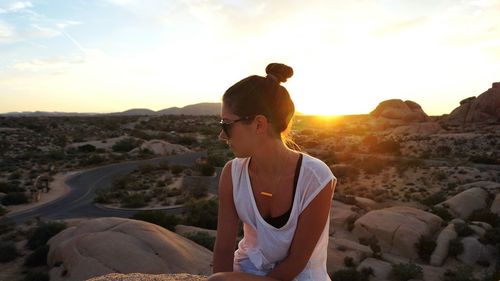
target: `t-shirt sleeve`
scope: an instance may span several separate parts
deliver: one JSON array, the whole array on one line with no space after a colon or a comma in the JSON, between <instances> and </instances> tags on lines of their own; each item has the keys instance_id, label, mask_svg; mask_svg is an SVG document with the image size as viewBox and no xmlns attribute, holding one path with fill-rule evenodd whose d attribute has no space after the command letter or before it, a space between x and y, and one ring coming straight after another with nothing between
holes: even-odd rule
<instances>
[{"instance_id":1,"label":"t-shirt sleeve","mask_svg":"<svg viewBox=\"0 0 500 281\"><path fill-rule=\"evenodd\" d=\"M302 212L326 185L326 184L332 180L336 183L337 179L329 167L322 161L318 160L312 168L311 176L309 180L305 189L304 198L302 205L301 203L301 208L300 212ZM333 192L332 194L332 200L333 198Z\"/></svg>"}]
</instances>

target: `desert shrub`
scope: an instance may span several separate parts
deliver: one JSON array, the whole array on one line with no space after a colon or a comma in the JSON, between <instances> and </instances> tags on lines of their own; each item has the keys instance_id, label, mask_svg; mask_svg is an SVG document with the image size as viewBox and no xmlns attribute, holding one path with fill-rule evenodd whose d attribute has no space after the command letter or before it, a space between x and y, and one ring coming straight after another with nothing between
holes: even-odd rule
<instances>
[{"instance_id":1,"label":"desert shrub","mask_svg":"<svg viewBox=\"0 0 500 281\"><path fill-rule=\"evenodd\" d=\"M486 244L490 244L495 245L500 244L500 227L496 227L486 230L486 231L483 237L484 240Z\"/></svg>"},{"instance_id":2,"label":"desert shrub","mask_svg":"<svg viewBox=\"0 0 500 281\"><path fill-rule=\"evenodd\" d=\"M358 167L365 171L365 173L372 175L376 175L380 173L385 167L385 161L378 157L370 156L357 163Z\"/></svg>"},{"instance_id":3,"label":"desert shrub","mask_svg":"<svg viewBox=\"0 0 500 281\"><path fill-rule=\"evenodd\" d=\"M198 166L196 167L200 172L203 176L212 176L215 172L215 167L210 164L207 163L207 164L196 165Z\"/></svg>"},{"instance_id":4,"label":"desert shrub","mask_svg":"<svg viewBox=\"0 0 500 281\"><path fill-rule=\"evenodd\" d=\"M459 255L463 252L464 248L460 238L455 238L449 242L449 253L450 255L455 257Z\"/></svg>"},{"instance_id":5,"label":"desert shrub","mask_svg":"<svg viewBox=\"0 0 500 281\"><path fill-rule=\"evenodd\" d=\"M77 150L80 152L84 153L88 153L93 152L97 149L96 148L94 145L89 144L85 144L85 145L78 146Z\"/></svg>"},{"instance_id":6,"label":"desert shrub","mask_svg":"<svg viewBox=\"0 0 500 281\"><path fill-rule=\"evenodd\" d=\"M438 206L436 207L431 206L430 212L440 217L445 221L449 221L454 218L453 217L453 216L446 208Z\"/></svg>"},{"instance_id":7,"label":"desert shrub","mask_svg":"<svg viewBox=\"0 0 500 281\"><path fill-rule=\"evenodd\" d=\"M172 174L177 175L179 175L185 168L184 166L178 165L173 165L172 167L171 165L171 170Z\"/></svg>"},{"instance_id":8,"label":"desert shrub","mask_svg":"<svg viewBox=\"0 0 500 281\"><path fill-rule=\"evenodd\" d=\"M190 225L211 229L216 229L217 227L218 203L217 199L212 198L210 199L191 199L184 204L185 209L184 211L186 215L185 224Z\"/></svg>"},{"instance_id":9,"label":"desert shrub","mask_svg":"<svg viewBox=\"0 0 500 281\"><path fill-rule=\"evenodd\" d=\"M167 197L178 196L178 195L182 194L182 190L178 188L171 188L173 189L168 189L167 192Z\"/></svg>"},{"instance_id":10,"label":"desert shrub","mask_svg":"<svg viewBox=\"0 0 500 281\"><path fill-rule=\"evenodd\" d=\"M334 166L330 166L334 174L339 178L345 179L347 178L351 180L355 180L359 178L360 170L356 167L355 167L348 165L338 165Z\"/></svg>"},{"instance_id":11,"label":"desert shrub","mask_svg":"<svg viewBox=\"0 0 500 281\"><path fill-rule=\"evenodd\" d=\"M133 193L135 194L126 195L122 197L121 202L121 206L127 208L140 208L146 206L146 199L144 195L140 193Z\"/></svg>"},{"instance_id":12,"label":"desert shrub","mask_svg":"<svg viewBox=\"0 0 500 281\"><path fill-rule=\"evenodd\" d=\"M464 237L472 235L475 232L465 223L454 223L454 228L459 237Z\"/></svg>"},{"instance_id":13,"label":"desert shrub","mask_svg":"<svg viewBox=\"0 0 500 281\"><path fill-rule=\"evenodd\" d=\"M1 218L0 221L0 235L6 234L14 230L16 225L16 224L12 219L8 218Z\"/></svg>"},{"instance_id":14,"label":"desert shrub","mask_svg":"<svg viewBox=\"0 0 500 281\"><path fill-rule=\"evenodd\" d=\"M32 250L36 249L41 246L42 246L52 237L60 232L66 228L66 224L62 222L41 222L28 236L27 247Z\"/></svg>"},{"instance_id":15,"label":"desert shrub","mask_svg":"<svg viewBox=\"0 0 500 281\"><path fill-rule=\"evenodd\" d=\"M369 150L372 152L384 153L388 153L398 155L400 155L400 143L397 141L393 139L387 139L389 140L384 140L377 143L371 145Z\"/></svg>"},{"instance_id":16,"label":"desert shrub","mask_svg":"<svg viewBox=\"0 0 500 281\"><path fill-rule=\"evenodd\" d=\"M32 271L28 271L23 280L24 281L49 281L50 279L50 277L48 273L46 272Z\"/></svg>"},{"instance_id":17,"label":"desert shrub","mask_svg":"<svg viewBox=\"0 0 500 281\"><path fill-rule=\"evenodd\" d=\"M349 256L345 256L344 259L344 265L348 267L354 267L355 265L354 260L353 258Z\"/></svg>"},{"instance_id":18,"label":"desert shrub","mask_svg":"<svg viewBox=\"0 0 500 281\"><path fill-rule=\"evenodd\" d=\"M334 199L343 203L351 205L355 205L357 202L355 196L349 195L345 195L339 192L335 192L334 195Z\"/></svg>"},{"instance_id":19,"label":"desert shrub","mask_svg":"<svg viewBox=\"0 0 500 281\"><path fill-rule=\"evenodd\" d=\"M91 156L84 158L80 160L80 165L85 166L95 165L100 164L106 161L106 158L102 156L98 155L91 155Z\"/></svg>"},{"instance_id":20,"label":"desert shrub","mask_svg":"<svg viewBox=\"0 0 500 281\"><path fill-rule=\"evenodd\" d=\"M111 197L110 199L110 194L109 190L103 189L97 189L96 192L96 196L95 194L94 201L95 203L106 204L112 202Z\"/></svg>"},{"instance_id":21,"label":"desert shrub","mask_svg":"<svg viewBox=\"0 0 500 281\"><path fill-rule=\"evenodd\" d=\"M494 213L489 210L475 210L468 219L468 220L473 221L478 221L485 222L491 225L491 226L495 226L499 224L499 219L500 219L498 215Z\"/></svg>"},{"instance_id":22,"label":"desert shrub","mask_svg":"<svg viewBox=\"0 0 500 281\"><path fill-rule=\"evenodd\" d=\"M350 268L346 269L342 269L334 272L332 275L331 279L337 281L367 281L369 280L369 276L365 273L358 272L355 268Z\"/></svg>"},{"instance_id":23,"label":"desert shrub","mask_svg":"<svg viewBox=\"0 0 500 281\"><path fill-rule=\"evenodd\" d=\"M358 239L360 244L365 245L370 247L370 248L373 252L373 257L378 258L381 256L381 248L379 244L378 240L375 235L373 235L368 238L363 238L363 237Z\"/></svg>"},{"instance_id":24,"label":"desert shrub","mask_svg":"<svg viewBox=\"0 0 500 281\"><path fill-rule=\"evenodd\" d=\"M4 263L7 262L14 260L19 256L19 254L15 245L13 242L6 242L0 241L0 262Z\"/></svg>"},{"instance_id":25,"label":"desert shrub","mask_svg":"<svg viewBox=\"0 0 500 281\"><path fill-rule=\"evenodd\" d=\"M47 257L49 250L49 245L45 244L36 249L31 254L27 256L24 262L24 265L28 267L34 267L38 266L47 265Z\"/></svg>"},{"instance_id":26,"label":"desert shrub","mask_svg":"<svg viewBox=\"0 0 500 281\"><path fill-rule=\"evenodd\" d=\"M438 181L441 181L447 179L448 176L446 172L444 171L436 171L432 173L432 177Z\"/></svg>"},{"instance_id":27,"label":"desert shrub","mask_svg":"<svg viewBox=\"0 0 500 281\"><path fill-rule=\"evenodd\" d=\"M175 226L179 223L180 219L175 215L171 215L159 210L146 210L142 211L139 211L129 218L133 219L140 220L152 223L163 227L172 231L175 231Z\"/></svg>"},{"instance_id":28,"label":"desert shrub","mask_svg":"<svg viewBox=\"0 0 500 281\"><path fill-rule=\"evenodd\" d=\"M115 152L128 152L137 147L140 145L141 141L137 140L133 138L125 138L117 142L112 146L112 150Z\"/></svg>"},{"instance_id":29,"label":"desert shrub","mask_svg":"<svg viewBox=\"0 0 500 281\"><path fill-rule=\"evenodd\" d=\"M12 193L7 193L2 199L2 201L1 201L3 205L14 205L26 203L28 202L28 198L24 192L10 192Z\"/></svg>"},{"instance_id":30,"label":"desert shrub","mask_svg":"<svg viewBox=\"0 0 500 281\"><path fill-rule=\"evenodd\" d=\"M447 269L443 275L442 281L479 281L473 277L473 269L471 266L465 265L461 265L456 268L456 270L453 270Z\"/></svg>"},{"instance_id":31,"label":"desert shrub","mask_svg":"<svg viewBox=\"0 0 500 281\"><path fill-rule=\"evenodd\" d=\"M16 192L20 192L25 190L19 186L18 182L14 181L11 181L7 182L0 182L0 192L5 193Z\"/></svg>"},{"instance_id":32,"label":"desert shrub","mask_svg":"<svg viewBox=\"0 0 500 281\"><path fill-rule=\"evenodd\" d=\"M417 249L418 254L421 259L427 262L428 262L436 246L436 242L428 237L421 235L423 236L420 236L419 240L415 245Z\"/></svg>"},{"instance_id":33,"label":"desert shrub","mask_svg":"<svg viewBox=\"0 0 500 281\"><path fill-rule=\"evenodd\" d=\"M213 251L214 246L215 242L215 237L212 236L206 232L200 231L196 232L191 232L184 234L185 237L206 248L212 251Z\"/></svg>"},{"instance_id":34,"label":"desert shrub","mask_svg":"<svg viewBox=\"0 0 500 281\"><path fill-rule=\"evenodd\" d=\"M412 279L420 279L423 275L423 271L421 267L416 264L409 262L411 263L404 263L394 264L393 263L391 272L394 277L399 281L406 281Z\"/></svg>"}]
</instances>

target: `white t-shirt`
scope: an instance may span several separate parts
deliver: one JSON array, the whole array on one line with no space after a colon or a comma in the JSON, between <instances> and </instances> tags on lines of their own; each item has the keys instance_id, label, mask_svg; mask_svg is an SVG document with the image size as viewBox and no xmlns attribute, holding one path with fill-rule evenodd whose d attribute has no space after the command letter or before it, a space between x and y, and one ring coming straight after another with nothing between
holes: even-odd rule
<instances>
[{"instance_id":1,"label":"white t-shirt","mask_svg":"<svg viewBox=\"0 0 500 281\"><path fill-rule=\"evenodd\" d=\"M292 209L287 223L280 228L277 228L265 221L259 212L251 188L251 184L248 172L248 164L251 157L233 159L231 168L233 189L233 198L238 215L243 224L244 237L238 244L238 248L234 254L233 271L252 273L256 275L266 275L281 261L287 256L297 225L299 216L302 212L321 190L331 179L337 180L327 165L319 159L304 153L296 188ZM294 280L299 281L322 281L331 280L327 273L326 264L329 236L329 223L330 216L328 215L327 223L305 268Z\"/></svg>"}]
</instances>

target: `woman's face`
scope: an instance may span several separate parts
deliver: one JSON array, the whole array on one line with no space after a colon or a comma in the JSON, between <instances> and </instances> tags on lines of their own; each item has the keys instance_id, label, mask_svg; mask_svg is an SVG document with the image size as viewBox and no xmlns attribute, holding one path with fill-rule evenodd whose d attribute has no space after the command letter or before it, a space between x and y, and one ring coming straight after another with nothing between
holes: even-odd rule
<instances>
[{"instance_id":1,"label":"woman's face","mask_svg":"<svg viewBox=\"0 0 500 281\"><path fill-rule=\"evenodd\" d=\"M238 122L232 123L229 127L229 138L221 128L218 138L223 141L226 141L230 148L233 152L236 157L240 157L242 158L249 157L254 149L256 141L255 126L253 120L251 123L245 122ZM232 113L223 102L222 104L221 111L221 119L228 122L239 119L244 116L239 116Z\"/></svg>"}]
</instances>

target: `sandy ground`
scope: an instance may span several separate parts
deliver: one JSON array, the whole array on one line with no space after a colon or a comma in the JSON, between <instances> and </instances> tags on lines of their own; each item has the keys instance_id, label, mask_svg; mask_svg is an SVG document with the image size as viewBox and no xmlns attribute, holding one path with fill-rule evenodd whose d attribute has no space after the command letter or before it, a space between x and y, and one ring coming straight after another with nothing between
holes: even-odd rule
<instances>
[{"instance_id":1,"label":"sandy ground","mask_svg":"<svg viewBox=\"0 0 500 281\"><path fill-rule=\"evenodd\" d=\"M55 200L65 195L69 192L70 188L65 184L65 180L70 176L78 172L67 172L65 173L59 173L53 176L54 180L51 182L49 184L50 189L48 193L42 192L41 197L39 201L25 204L7 206L7 210L9 210L9 215L12 214L30 209L35 208Z\"/></svg>"}]
</instances>

